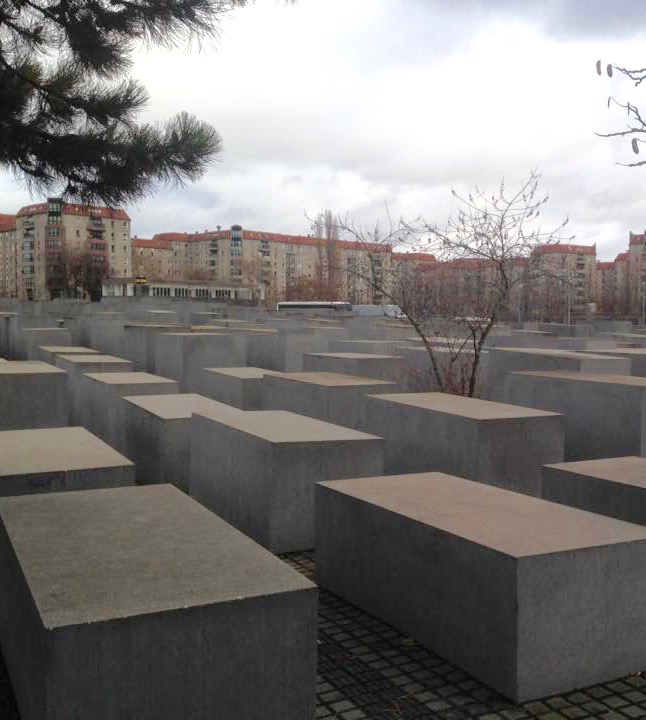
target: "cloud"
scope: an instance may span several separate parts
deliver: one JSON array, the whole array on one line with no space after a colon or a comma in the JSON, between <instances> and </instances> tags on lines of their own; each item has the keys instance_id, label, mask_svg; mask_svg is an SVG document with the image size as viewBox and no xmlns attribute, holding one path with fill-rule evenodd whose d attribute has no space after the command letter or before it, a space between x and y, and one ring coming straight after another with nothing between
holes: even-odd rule
<instances>
[{"instance_id":1,"label":"cloud","mask_svg":"<svg viewBox=\"0 0 646 720\"><path fill-rule=\"evenodd\" d=\"M134 231L141 237L168 230L191 231L239 223L251 228L297 233L309 232L307 217L326 207L353 215L366 224L383 215L386 200L393 215L423 216L440 222L452 211L451 188L495 187L503 177L516 184L535 166L544 173L543 186L551 195L546 221L555 224L568 215L579 242L597 242L600 256L611 258L626 245L628 230L644 226L641 186L642 171L618 167L615 162L631 158L626 142L599 139L594 132L623 126L624 115L605 106L608 94L639 99L640 91L618 78L598 78L593 67L597 59L643 65L645 3L627 0L620 5L589 0L452 0L302 0L294 6L260 0L226 20L219 48L197 52L159 50L138 52L133 72L149 89L152 100L145 117L153 122L185 109L214 124L224 137L225 151L219 163L199 182L183 189L166 188L131 210ZM0 212L28 203L30 198L5 176L0 176Z\"/></svg>"}]
</instances>

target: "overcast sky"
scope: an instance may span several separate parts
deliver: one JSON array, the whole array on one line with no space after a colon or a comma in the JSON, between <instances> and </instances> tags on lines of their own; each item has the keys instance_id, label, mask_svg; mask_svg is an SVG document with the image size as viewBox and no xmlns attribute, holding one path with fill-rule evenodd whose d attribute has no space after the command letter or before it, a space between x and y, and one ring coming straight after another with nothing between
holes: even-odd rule
<instances>
[{"instance_id":1,"label":"overcast sky","mask_svg":"<svg viewBox=\"0 0 646 720\"><path fill-rule=\"evenodd\" d=\"M370 224L381 215L386 201L392 214L443 222L453 207L450 188L495 187L503 177L516 184L535 166L543 173L542 187L550 194L549 215L555 222L568 215L577 243L597 243L600 258L611 259L626 247L629 230L642 232L646 224L646 169L629 169L616 164L633 159L628 142L600 139L594 132L622 128L626 114L605 107L609 95L646 104L646 88L636 89L623 79L596 76L596 59L628 66L646 66L646 2L639 0L301 0L293 7L270 0L261 0L225 19L218 48L138 52L133 74L147 85L152 99L146 118L157 121L183 109L213 123L223 136L225 149L218 164L200 182L182 189L164 189L130 210L134 233L143 238L162 231L197 231L239 223L248 228L298 234L309 232L307 217L326 207ZM9 176L0 174L0 212L13 210L34 200Z\"/></svg>"}]
</instances>

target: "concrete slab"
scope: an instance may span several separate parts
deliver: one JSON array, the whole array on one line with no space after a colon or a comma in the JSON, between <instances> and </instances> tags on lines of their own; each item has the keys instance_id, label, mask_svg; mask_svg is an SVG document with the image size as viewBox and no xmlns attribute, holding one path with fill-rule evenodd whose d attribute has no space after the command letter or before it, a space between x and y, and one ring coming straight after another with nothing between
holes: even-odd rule
<instances>
[{"instance_id":1,"label":"concrete slab","mask_svg":"<svg viewBox=\"0 0 646 720\"><path fill-rule=\"evenodd\" d=\"M190 422L190 468L189 491L191 496L275 553L295 551L314 547L314 484L317 480L370 475L383 472L383 439L284 411L234 412L225 417L220 410L200 410L193 415Z\"/></svg>"},{"instance_id":2,"label":"concrete slab","mask_svg":"<svg viewBox=\"0 0 646 720\"><path fill-rule=\"evenodd\" d=\"M646 454L646 424L643 419L646 406L646 378L608 374L545 371L541 372L515 372L508 375L506 383L506 402L563 413L565 421L565 460L578 460Z\"/></svg>"},{"instance_id":3,"label":"concrete slab","mask_svg":"<svg viewBox=\"0 0 646 720\"><path fill-rule=\"evenodd\" d=\"M160 323L126 322L123 326L123 356L132 361L136 370L141 371L155 372L156 339L160 333L189 331L191 326Z\"/></svg>"},{"instance_id":4,"label":"concrete slab","mask_svg":"<svg viewBox=\"0 0 646 720\"><path fill-rule=\"evenodd\" d=\"M631 375L643 377L646 377L646 348L599 348L594 351L601 355L605 355L613 357L621 357L629 359L631 364Z\"/></svg>"},{"instance_id":5,"label":"concrete slab","mask_svg":"<svg viewBox=\"0 0 646 720\"><path fill-rule=\"evenodd\" d=\"M505 384L508 373L514 371L546 371L559 370L592 373L610 373L626 375L631 375L631 367L629 358L611 357L605 355L549 349L529 348L492 348L490 351L486 398L495 400L504 401L505 397Z\"/></svg>"},{"instance_id":6,"label":"concrete slab","mask_svg":"<svg viewBox=\"0 0 646 720\"><path fill-rule=\"evenodd\" d=\"M125 453L136 463L136 477L139 484L169 483L188 493L189 469L189 421L194 412L203 411L224 419L240 411L230 406L196 394L167 394L159 395L125 396L124 416L126 444Z\"/></svg>"},{"instance_id":7,"label":"concrete slab","mask_svg":"<svg viewBox=\"0 0 646 720\"><path fill-rule=\"evenodd\" d=\"M362 402L366 395L377 393L397 392L400 388L397 383L364 377L327 372L305 372L268 375L263 379L262 391L264 400L262 407L268 410L285 410L351 428L361 429L363 425Z\"/></svg>"},{"instance_id":8,"label":"concrete slab","mask_svg":"<svg viewBox=\"0 0 646 720\"><path fill-rule=\"evenodd\" d=\"M240 345L236 343L234 335L223 333L190 332L186 333L167 333L158 335L156 339L156 355L155 366L158 373L170 378L178 380L181 392L195 393L201 391L202 371L205 367L235 366L245 362L244 353L239 352Z\"/></svg>"},{"instance_id":9,"label":"concrete slab","mask_svg":"<svg viewBox=\"0 0 646 720\"><path fill-rule=\"evenodd\" d=\"M557 694L612 679L646 664L646 653L640 629L646 620L646 606L637 600L646 590L646 528L538 499L439 473L344 480L316 485L317 583L361 608L387 621L504 695L518 702Z\"/></svg>"},{"instance_id":10,"label":"concrete slab","mask_svg":"<svg viewBox=\"0 0 646 720\"><path fill-rule=\"evenodd\" d=\"M252 367L207 367L202 370L201 377L200 392L205 396L242 410L259 410L263 408L264 404L263 398L265 385L264 380L268 375L282 375L279 372Z\"/></svg>"},{"instance_id":11,"label":"concrete slab","mask_svg":"<svg viewBox=\"0 0 646 720\"><path fill-rule=\"evenodd\" d=\"M38 360L38 348L43 345L72 345L72 337L70 332L67 328L53 327L46 327L42 328L34 327L26 327L19 330L19 359Z\"/></svg>"},{"instance_id":12,"label":"concrete slab","mask_svg":"<svg viewBox=\"0 0 646 720\"><path fill-rule=\"evenodd\" d=\"M0 364L0 430L43 428L64 426L68 424L67 376L65 372L49 364L38 361L8 361Z\"/></svg>"},{"instance_id":13,"label":"concrete slab","mask_svg":"<svg viewBox=\"0 0 646 720\"><path fill-rule=\"evenodd\" d=\"M303 371L332 372L398 382L403 382L405 378L405 364L403 356L352 352L342 353L306 353L303 357Z\"/></svg>"},{"instance_id":14,"label":"concrete slab","mask_svg":"<svg viewBox=\"0 0 646 720\"><path fill-rule=\"evenodd\" d=\"M542 470L541 496L548 500L642 525L646 525L646 458L630 456L545 465Z\"/></svg>"},{"instance_id":15,"label":"concrete slab","mask_svg":"<svg viewBox=\"0 0 646 720\"><path fill-rule=\"evenodd\" d=\"M545 464L563 461L564 451L564 419L556 413L443 393L403 393L367 396L363 404L363 429L386 439L386 467L388 473L442 471L484 483L535 495L539 494L541 466Z\"/></svg>"},{"instance_id":16,"label":"concrete slab","mask_svg":"<svg viewBox=\"0 0 646 720\"><path fill-rule=\"evenodd\" d=\"M126 486L135 484L134 464L80 426L30 430L0 431L0 496L5 496Z\"/></svg>"},{"instance_id":17,"label":"concrete slab","mask_svg":"<svg viewBox=\"0 0 646 720\"><path fill-rule=\"evenodd\" d=\"M37 359L55 365L56 363L56 358L60 355L82 354L85 355L98 354L98 351L82 346L40 346L37 350L38 355Z\"/></svg>"},{"instance_id":18,"label":"concrete slab","mask_svg":"<svg viewBox=\"0 0 646 720\"><path fill-rule=\"evenodd\" d=\"M22 718L69 718L163 720L264 717L313 720L316 652L316 589L312 583L173 487L163 486L49 494L0 500L0 568L4 580L0 588L0 639Z\"/></svg>"},{"instance_id":19,"label":"concrete slab","mask_svg":"<svg viewBox=\"0 0 646 720\"><path fill-rule=\"evenodd\" d=\"M93 353L89 354L63 354L56 357L56 366L67 372L67 383L69 407L69 424L83 424L83 405L86 400L81 396L81 378L84 373L93 372L130 372L133 368L133 363L125 359L109 355L104 355L100 353Z\"/></svg>"},{"instance_id":20,"label":"concrete slab","mask_svg":"<svg viewBox=\"0 0 646 720\"><path fill-rule=\"evenodd\" d=\"M97 373L84 373L81 377L80 389L82 425L120 451L126 453L128 447L125 420L125 403L122 397L129 396L160 394L176 394L180 391L177 381L142 372L101 372Z\"/></svg>"}]
</instances>

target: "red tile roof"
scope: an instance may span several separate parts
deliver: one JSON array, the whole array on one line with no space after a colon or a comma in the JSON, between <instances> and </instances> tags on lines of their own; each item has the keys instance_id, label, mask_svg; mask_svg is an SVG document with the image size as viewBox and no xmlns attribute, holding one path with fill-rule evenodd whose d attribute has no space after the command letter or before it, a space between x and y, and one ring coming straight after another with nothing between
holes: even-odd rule
<instances>
[{"instance_id":1,"label":"red tile roof","mask_svg":"<svg viewBox=\"0 0 646 720\"><path fill-rule=\"evenodd\" d=\"M416 253L410 252L412 253L393 253L392 256L393 260L402 261L407 261L420 262L431 263L436 262L436 258L433 254L429 253L422 253L420 252Z\"/></svg>"},{"instance_id":2,"label":"red tile roof","mask_svg":"<svg viewBox=\"0 0 646 720\"><path fill-rule=\"evenodd\" d=\"M600 270L613 270L615 266L614 262L597 262L596 264L596 268Z\"/></svg>"},{"instance_id":3,"label":"red tile roof","mask_svg":"<svg viewBox=\"0 0 646 720\"><path fill-rule=\"evenodd\" d=\"M171 250L171 242L167 240L161 240L156 237L152 239L138 238L132 238L132 246L135 248L142 248L166 250Z\"/></svg>"},{"instance_id":4,"label":"red tile roof","mask_svg":"<svg viewBox=\"0 0 646 720\"><path fill-rule=\"evenodd\" d=\"M63 203L63 214L72 215L98 216L104 219L130 220L129 215L122 209L114 209L102 206L94 206L71 203ZM25 206L19 210L18 216L25 216L37 214L43 214L47 212L47 203L40 203L35 205Z\"/></svg>"},{"instance_id":5,"label":"red tile roof","mask_svg":"<svg viewBox=\"0 0 646 720\"><path fill-rule=\"evenodd\" d=\"M16 225L16 216L12 214L6 214L0 213L0 232L4 232L15 229Z\"/></svg>"},{"instance_id":6,"label":"red tile roof","mask_svg":"<svg viewBox=\"0 0 646 720\"><path fill-rule=\"evenodd\" d=\"M556 243L552 244L544 245L535 248L535 252L540 255L549 254L575 254L596 255L596 245L574 245Z\"/></svg>"},{"instance_id":7,"label":"red tile roof","mask_svg":"<svg viewBox=\"0 0 646 720\"><path fill-rule=\"evenodd\" d=\"M626 261L627 261L629 257L629 253L628 252L625 252L618 254L615 259L615 262Z\"/></svg>"},{"instance_id":8,"label":"red tile roof","mask_svg":"<svg viewBox=\"0 0 646 720\"><path fill-rule=\"evenodd\" d=\"M646 234L636 234L630 233L630 238L629 245L643 245L645 242Z\"/></svg>"}]
</instances>

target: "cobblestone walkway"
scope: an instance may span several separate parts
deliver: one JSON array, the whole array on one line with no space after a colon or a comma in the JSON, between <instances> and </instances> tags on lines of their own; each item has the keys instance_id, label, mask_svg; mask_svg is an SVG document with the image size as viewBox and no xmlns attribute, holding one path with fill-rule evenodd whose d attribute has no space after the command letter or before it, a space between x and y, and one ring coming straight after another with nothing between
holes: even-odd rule
<instances>
[{"instance_id":1,"label":"cobblestone walkway","mask_svg":"<svg viewBox=\"0 0 646 720\"><path fill-rule=\"evenodd\" d=\"M606 720L622 720L646 717L646 678L636 675L605 684L519 706L508 702L458 669L386 624L350 605L323 589L319 597L317 708L316 719L360 720L366 718L377 720L418 720L434 718L445 720L464 720L471 718L485 720L519 720L526 718L545 720L581 720L585 718L602 718ZM5 668L0 656L0 720L20 720ZM314 553L301 553L283 557L289 564L313 580L314 573Z\"/></svg>"},{"instance_id":2,"label":"cobblestone walkway","mask_svg":"<svg viewBox=\"0 0 646 720\"><path fill-rule=\"evenodd\" d=\"M324 590L320 590L319 599L317 709L316 717L323 719L357 720L362 718L396 720L441 718L445 720L465 720L470 717L485 720L520 720L525 717L543 720L577 720L585 718L602 718L606 720L622 720L646 716L646 678L636 675L609 683L519 706L510 703L460 670L387 625ZM283 559L312 580L314 575L314 553L287 555Z\"/></svg>"}]
</instances>

